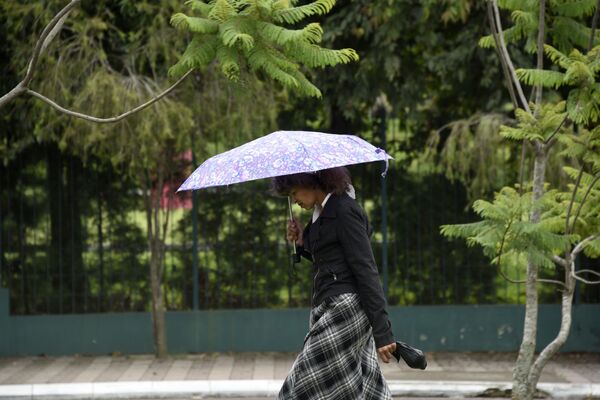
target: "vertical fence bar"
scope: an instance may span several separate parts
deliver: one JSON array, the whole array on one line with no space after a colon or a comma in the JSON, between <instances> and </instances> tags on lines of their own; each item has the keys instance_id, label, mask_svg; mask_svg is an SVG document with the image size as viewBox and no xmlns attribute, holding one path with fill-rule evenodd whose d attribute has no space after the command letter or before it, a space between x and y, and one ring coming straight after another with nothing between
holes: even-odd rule
<instances>
[{"instance_id":1,"label":"vertical fence bar","mask_svg":"<svg viewBox=\"0 0 600 400\"><path fill-rule=\"evenodd\" d=\"M2 288L4 264L3 261L4 257L3 236L4 223L3 222L3 207L2 209L3 201L3 197L4 196L0 195L0 288ZM6 168L1 168L2 174L0 174L0 193L9 193L4 191L5 174ZM9 209L6 213L8 214Z\"/></svg>"},{"instance_id":2,"label":"vertical fence bar","mask_svg":"<svg viewBox=\"0 0 600 400\"><path fill-rule=\"evenodd\" d=\"M204 293L205 295L205 307L207 310L210 306L210 269L209 248L210 248L208 239L207 226L207 218L205 213L204 218L202 226L203 233L204 247L204 259L205 281Z\"/></svg>"},{"instance_id":3,"label":"vertical fence bar","mask_svg":"<svg viewBox=\"0 0 600 400\"><path fill-rule=\"evenodd\" d=\"M192 226L193 230L192 235L192 264L193 286L193 310L199 310L199 280L198 261L199 263L198 254L198 217L197 213L198 201L198 194L196 190L192 190ZM194 153L192 152L193 165L196 165Z\"/></svg>"},{"instance_id":4,"label":"vertical fence bar","mask_svg":"<svg viewBox=\"0 0 600 400\"><path fill-rule=\"evenodd\" d=\"M386 182L387 178L383 177L381 180L381 209L382 227L381 225L382 233L382 259L383 281L383 287L385 298L389 300L388 283L389 279L388 268L388 256L387 233L387 189ZM380 128L381 146L384 151L386 147L387 119L387 111L383 105L380 109ZM386 160L386 166L388 165Z\"/></svg>"},{"instance_id":5,"label":"vertical fence bar","mask_svg":"<svg viewBox=\"0 0 600 400\"><path fill-rule=\"evenodd\" d=\"M71 313L75 313L75 303L76 305L75 297L77 296L76 289L77 289L75 271L75 221L74 212L75 202L73 186L72 180L75 179L74 175L74 157L70 156L69 159L67 185L69 204L69 223L70 239L69 237L70 248L71 280L71 289L70 293L71 301Z\"/></svg>"},{"instance_id":6,"label":"vertical fence bar","mask_svg":"<svg viewBox=\"0 0 600 400\"><path fill-rule=\"evenodd\" d=\"M198 195L197 190L192 190L192 265L193 287L193 310L199 310L199 292L198 251L198 217L197 213L198 199ZM192 132L191 140L192 169L196 168L197 162L195 152L194 134Z\"/></svg>"},{"instance_id":7,"label":"vertical fence bar","mask_svg":"<svg viewBox=\"0 0 600 400\"><path fill-rule=\"evenodd\" d=\"M198 255L198 218L197 213L198 193L194 190L192 193L192 226L193 230L192 233L192 264L193 286L193 310L199 310L199 286ZM193 164L196 165L195 161L195 157L196 156L192 155L193 160Z\"/></svg>"},{"instance_id":8,"label":"vertical fence bar","mask_svg":"<svg viewBox=\"0 0 600 400\"><path fill-rule=\"evenodd\" d=\"M105 289L104 286L104 249L103 226L102 196L101 190L97 194L97 214L98 218L97 222L98 246L99 266L98 270L99 278L99 286L98 301L97 312L103 312L104 296Z\"/></svg>"},{"instance_id":9,"label":"vertical fence bar","mask_svg":"<svg viewBox=\"0 0 600 400\"><path fill-rule=\"evenodd\" d=\"M19 257L19 261L21 269L20 279L21 283L21 295L22 313L26 313L27 307L25 281L27 276L26 272L25 247L24 222L23 201L24 203L23 194L23 178L20 174L17 181L18 193L19 210L18 229ZM19 171L23 171L22 156L19 156L18 160L19 166Z\"/></svg>"},{"instance_id":10,"label":"vertical fence bar","mask_svg":"<svg viewBox=\"0 0 600 400\"><path fill-rule=\"evenodd\" d=\"M60 171L59 174L59 179L57 180L58 200L58 265L59 269L58 273L59 283L59 313L62 314L63 312L63 269L62 271L63 263L63 249L62 245L63 221L62 222L63 214L63 187L62 174L63 170L62 165L62 155L58 149L58 157L59 160L58 167Z\"/></svg>"},{"instance_id":11,"label":"vertical fence bar","mask_svg":"<svg viewBox=\"0 0 600 400\"><path fill-rule=\"evenodd\" d=\"M580 304L581 290L580 284L579 280L575 280L574 296L573 300L574 298L573 304L576 305ZM577 272L580 268L581 270L581 259L580 254L578 254L575 259L574 272Z\"/></svg>"}]
</instances>

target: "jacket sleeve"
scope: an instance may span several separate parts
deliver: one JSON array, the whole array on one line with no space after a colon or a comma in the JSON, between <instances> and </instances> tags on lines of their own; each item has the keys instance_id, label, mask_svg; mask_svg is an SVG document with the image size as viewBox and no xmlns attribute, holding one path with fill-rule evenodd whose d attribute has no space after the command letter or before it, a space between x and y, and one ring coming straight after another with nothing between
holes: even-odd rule
<instances>
[{"instance_id":1,"label":"jacket sleeve","mask_svg":"<svg viewBox=\"0 0 600 400\"><path fill-rule=\"evenodd\" d=\"M349 207L344 206L338 208L338 238L342 246L345 260L355 276L361 303L372 326L375 343L377 348L390 344L395 342L386 308L386 302L372 250L368 233L368 222L366 216L358 206Z\"/></svg>"},{"instance_id":2,"label":"jacket sleeve","mask_svg":"<svg viewBox=\"0 0 600 400\"><path fill-rule=\"evenodd\" d=\"M296 248L296 253L293 258L293 262L295 263L299 263L302 261L302 257L312 262L313 261L312 254L303 246L297 245ZM306 243L310 229L311 224L308 224L303 231L302 235L303 237L303 242Z\"/></svg>"},{"instance_id":3,"label":"jacket sleeve","mask_svg":"<svg viewBox=\"0 0 600 400\"><path fill-rule=\"evenodd\" d=\"M312 256L310 252L309 252L302 246L297 245L296 248L296 253L293 258L294 262L295 263L299 263L302 261L302 257L306 258L307 260L312 261Z\"/></svg>"}]
</instances>

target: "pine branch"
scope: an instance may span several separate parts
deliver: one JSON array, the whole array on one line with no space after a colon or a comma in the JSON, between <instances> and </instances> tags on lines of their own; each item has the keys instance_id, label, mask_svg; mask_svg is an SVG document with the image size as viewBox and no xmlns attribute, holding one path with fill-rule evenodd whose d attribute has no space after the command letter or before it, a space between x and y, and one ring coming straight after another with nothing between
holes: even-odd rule
<instances>
[{"instance_id":1,"label":"pine branch","mask_svg":"<svg viewBox=\"0 0 600 400\"><path fill-rule=\"evenodd\" d=\"M166 96L182 82L193 72L190 70L170 87L155 97L135 108L117 116L106 118L101 118L92 116L67 109L59 105L52 100L39 93L29 89L25 89L25 93L26 93L43 101L62 113L74 117L97 123L114 123L119 121L146 108Z\"/></svg>"}]
</instances>

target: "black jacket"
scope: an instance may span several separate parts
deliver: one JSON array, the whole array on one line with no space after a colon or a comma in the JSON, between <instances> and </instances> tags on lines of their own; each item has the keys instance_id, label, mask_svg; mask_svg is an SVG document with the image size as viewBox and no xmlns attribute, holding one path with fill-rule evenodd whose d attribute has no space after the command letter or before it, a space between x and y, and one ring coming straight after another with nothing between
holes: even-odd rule
<instances>
[{"instance_id":1,"label":"black jacket","mask_svg":"<svg viewBox=\"0 0 600 400\"><path fill-rule=\"evenodd\" d=\"M395 342L386 308L386 302L370 242L370 226L365 213L355 200L345 194L341 195L332 194L325 205L319 217L314 223L310 222L303 231L304 246L297 247L297 262L301 255L313 262L313 306L316 306L329 297L343 293L358 293L361 303L373 329L373 335L377 348Z\"/></svg>"}]
</instances>

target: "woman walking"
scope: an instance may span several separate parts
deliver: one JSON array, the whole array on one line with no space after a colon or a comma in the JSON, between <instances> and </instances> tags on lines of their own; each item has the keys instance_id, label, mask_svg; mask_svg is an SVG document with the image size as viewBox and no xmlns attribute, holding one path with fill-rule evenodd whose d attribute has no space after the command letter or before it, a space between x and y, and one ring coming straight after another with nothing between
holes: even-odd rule
<instances>
[{"instance_id":1,"label":"woman walking","mask_svg":"<svg viewBox=\"0 0 600 400\"><path fill-rule=\"evenodd\" d=\"M312 219L302 231L296 218L288 222L287 239L297 243L297 262L303 257L313 262L313 282L312 305L309 331L305 337L303 349L297 358L278 395L278 399L292 400L357 399L391 399L391 393L377 362L377 353L384 362L389 362L396 346L386 308L386 303L369 239L371 229L365 213L356 202L348 170L344 166L311 173L303 173L273 178L273 190L281 195L288 195L301 207L308 210L313 209Z\"/></svg>"}]
</instances>

